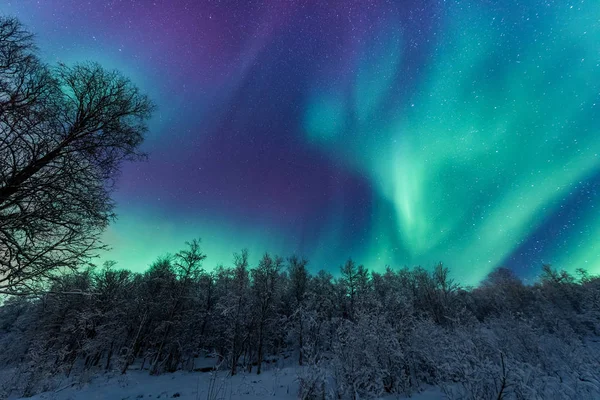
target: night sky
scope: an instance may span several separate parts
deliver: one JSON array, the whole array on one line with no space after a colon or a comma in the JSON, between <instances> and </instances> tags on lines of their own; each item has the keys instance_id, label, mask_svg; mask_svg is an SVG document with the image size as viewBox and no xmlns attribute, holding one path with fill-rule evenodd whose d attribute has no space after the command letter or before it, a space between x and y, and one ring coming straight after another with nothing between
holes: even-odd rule
<instances>
[{"instance_id":1,"label":"night sky","mask_svg":"<svg viewBox=\"0 0 600 400\"><path fill-rule=\"evenodd\" d=\"M0 12L19 17L37 36L42 58L50 63L92 60L122 71L154 99L158 106L144 150L150 154L148 162L125 165L116 195L118 219L105 234L113 250L103 257L116 260L120 266L141 272L159 255L179 250L185 241L201 236L207 257L206 267L231 262L231 253L247 247L255 260L266 250L285 255L296 253L308 257L311 269L336 271L348 256L376 271L387 265L431 267L442 260L463 283L475 283L496 266L509 266L525 279L538 275L542 261L572 271L581 267L600 274L600 11L599 1L501 1L251 0L110 0L0 0Z\"/></svg>"}]
</instances>

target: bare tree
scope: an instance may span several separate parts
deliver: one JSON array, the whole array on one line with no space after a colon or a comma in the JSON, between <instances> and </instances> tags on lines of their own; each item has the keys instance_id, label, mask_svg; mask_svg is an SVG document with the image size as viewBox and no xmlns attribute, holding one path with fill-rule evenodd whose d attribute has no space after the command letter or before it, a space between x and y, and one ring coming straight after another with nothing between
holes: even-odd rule
<instances>
[{"instance_id":1,"label":"bare tree","mask_svg":"<svg viewBox=\"0 0 600 400\"><path fill-rule=\"evenodd\" d=\"M199 239L195 239L191 242L186 242L188 248L177 253L174 258L174 271L179 279L178 283L175 287L175 293L172 294L174 301L168 315L166 327L151 369L151 374L158 374L159 370L159 366L165 345L167 343L177 319L184 310L187 302L191 299L190 294L190 290L199 275L202 271L202 262L207 256L201 251Z\"/></svg>"},{"instance_id":2,"label":"bare tree","mask_svg":"<svg viewBox=\"0 0 600 400\"><path fill-rule=\"evenodd\" d=\"M296 331L299 354L298 364L302 367L304 360L304 318L306 298L310 275L306 267L307 260L298 258L297 256L293 256L288 259L289 286L289 290L294 311L292 317L292 329Z\"/></svg>"},{"instance_id":3,"label":"bare tree","mask_svg":"<svg viewBox=\"0 0 600 400\"><path fill-rule=\"evenodd\" d=\"M349 258L346 263L340 268L341 274L340 282L342 285L343 291L345 296L349 299L349 305L347 311L347 315L349 319L353 320L355 316L355 307L357 291L358 281L358 270L355 263Z\"/></svg>"},{"instance_id":4,"label":"bare tree","mask_svg":"<svg viewBox=\"0 0 600 400\"><path fill-rule=\"evenodd\" d=\"M226 294L222 297L218 307L222 316L224 317L224 329L230 362L230 373L232 376L237 374L238 361L243 353L249 333L246 325L248 321L251 306L249 289L250 285L248 251L244 249L239 253L234 254L234 267L231 272L229 289Z\"/></svg>"},{"instance_id":5,"label":"bare tree","mask_svg":"<svg viewBox=\"0 0 600 400\"><path fill-rule=\"evenodd\" d=\"M131 82L116 71L108 71L94 63L79 64L71 67L62 64L55 68L48 67L38 59L32 37L17 20L0 17L0 293L19 294L33 291L59 271L74 268L82 264L101 249L100 234L114 216L110 195L122 161L144 157L138 149L143 140L154 105Z\"/></svg>"},{"instance_id":6,"label":"bare tree","mask_svg":"<svg viewBox=\"0 0 600 400\"><path fill-rule=\"evenodd\" d=\"M260 261L258 267L251 271L254 302L258 332L257 343L257 374L261 374L264 354L264 343L269 331L269 324L275 312L274 306L280 271L284 260L280 257L271 257L267 252Z\"/></svg>"}]
</instances>

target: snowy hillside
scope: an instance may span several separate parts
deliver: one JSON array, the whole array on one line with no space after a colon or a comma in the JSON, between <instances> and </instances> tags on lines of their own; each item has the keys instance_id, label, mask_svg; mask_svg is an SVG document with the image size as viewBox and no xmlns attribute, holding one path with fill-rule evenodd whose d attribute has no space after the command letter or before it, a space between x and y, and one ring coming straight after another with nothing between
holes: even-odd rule
<instances>
[{"instance_id":1,"label":"snowy hillside","mask_svg":"<svg viewBox=\"0 0 600 400\"><path fill-rule=\"evenodd\" d=\"M235 400L256 400L260 399L289 400L297 399L298 387L297 373L294 368L268 370L259 376L253 374L240 374L233 377L227 377L225 372L212 373L192 372L178 372L156 376L149 375L147 371L131 371L125 375L110 374L90 377L86 383L66 382L57 390L42 393L30 398L32 400L93 400L164 399L177 398L183 400L216 400L220 399ZM431 389L410 398L417 400L435 400L443 398L441 392ZM389 399L398 399L398 396L390 396Z\"/></svg>"}]
</instances>

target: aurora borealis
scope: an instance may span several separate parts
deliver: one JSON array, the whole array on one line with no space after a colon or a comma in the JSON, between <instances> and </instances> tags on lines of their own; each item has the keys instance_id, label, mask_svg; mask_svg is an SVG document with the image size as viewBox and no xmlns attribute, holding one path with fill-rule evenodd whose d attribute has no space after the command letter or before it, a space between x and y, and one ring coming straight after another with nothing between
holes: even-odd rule
<instances>
[{"instance_id":1,"label":"aurora borealis","mask_svg":"<svg viewBox=\"0 0 600 400\"><path fill-rule=\"evenodd\" d=\"M508 266L526 279L536 276L543 261L571 271L581 267L600 274L600 212L597 208L600 183L600 1L452 1L300 0L246 1L122 0L86 2L78 0L0 1L0 12L18 17L36 34L42 57L49 62L91 60L122 70L159 104L144 150L150 154L148 162L125 165L116 195L118 219L107 231L106 240L113 248L107 257L127 268L141 271L160 254L177 251L186 240L201 236L209 265L230 262L232 253L246 247L256 256L267 250L285 254L297 253L308 257L312 269L335 270L349 256L372 269L419 264L427 268L442 260L463 283L475 283L496 266Z\"/></svg>"}]
</instances>

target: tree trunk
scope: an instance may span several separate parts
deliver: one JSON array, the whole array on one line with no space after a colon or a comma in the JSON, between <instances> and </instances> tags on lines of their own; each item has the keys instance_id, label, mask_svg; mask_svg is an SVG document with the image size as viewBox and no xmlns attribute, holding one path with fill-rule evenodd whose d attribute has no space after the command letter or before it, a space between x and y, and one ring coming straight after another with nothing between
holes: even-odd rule
<instances>
[{"instance_id":1,"label":"tree trunk","mask_svg":"<svg viewBox=\"0 0 600 400\"><path fill-rule=\"evenodd\" d=\"M263 325L265 325L261 322L259 330L258 346L257 353L258 362L257 369L257 375L260 375L263 359L263 332L264 328Z\"/></svg>"},{"instance_id":2,"label":"tree trunk","mask_svg":"<svg viewBox=\"0 0 600 400\"><path fill-rule=\"evenodd\" d=\"M131 347L128 350L125 359L124 365L121 371L122 374L125 374L128 368L132 361L132 356L138 355L137 354L137 350L135 349L138 345L138 341L141 331L146 319L148 313L144 313L139 327Z\"/></svg>"},{"instance_id":3,"label":"tree trunk","mask_svg":"<svg viewBox=\"0 0 600 400\"><path fill-rule=\"evenodd\" d=\"M160 359L164 346L170 332L172 324L170 323L169 323L161 341L158 351L151 367L150 374L155 376L158 372L158 368Z\"/></svg>"},{"instance_id":4,"label":"tree trunk","mask_svg":"<svg viewBox=\"0 0 600 400\"><path fill-rule=\"evenodd\" d=\"M247 361L247 372L250 373L252 372L253 366L253 362L252 358L253 354L252 355L252 350L251 346L248 346L248 348L246 351Z\"/></svg>"},{"instance_id":5,"label":"tree trunk","mask_svg":"<svg viewBox=\"0 0 600 400\"><path fill-rule=\"evenodd\" d=\"M108 352L107 359L105 367L105 371L107 371L110 369L110 365L111 359L113 352L114 342L111 342L111 344Z\"/></svg>"},{"instance_id":6,"label":"tree trunk","mask_svg":"<svg viewBox=\"0 0 600 400\"><path fill-rule=\"evenodd\" d=\"M238 349L238 340L237 325L236 327L233 340L233 344L231 354L231 376L232 376L236 375L237 371L237 363L239 358Z\"/></svg>"},{"instance_id":7,"label":"tree trunk","mask_svg":"<svg viewBox=\"0 0 600 400\"><path fill-rule=\"evenodd\" d=\"M300 313L299 318L299 366L303 366L303 328L302 313Z\"/></svg>"},{"instance_id":8,"label":"tree trunk","mask_svg":"<svg viewBox=\"0 0 600 400\"><path fill-rule=\"evenodd\" d=\"M102 352L97 352L94 357L92 361L92 362L91 366L96 367L98 364L102 356Z\"/></svg>"},{"instance_id":9,"label":"tree trunk","mask_svg":"<svg viewBox=\"0 0 600 400\"><path fill-rule=\"evenodd\" d=\"M232 376L236 375L237 371L237 363L238 359L236 356L235 352L232 353L231 370L231 376Z\"/></svg>"}]
</instances>

